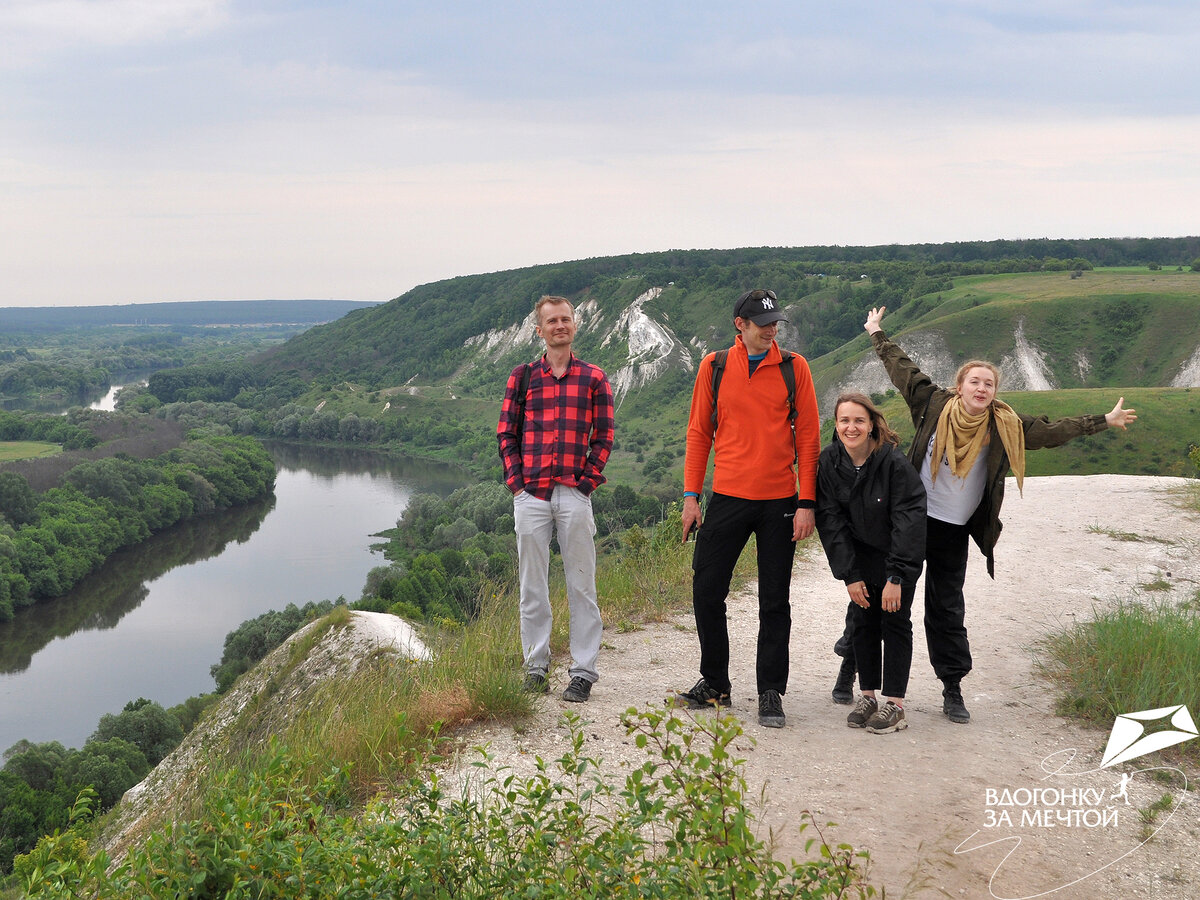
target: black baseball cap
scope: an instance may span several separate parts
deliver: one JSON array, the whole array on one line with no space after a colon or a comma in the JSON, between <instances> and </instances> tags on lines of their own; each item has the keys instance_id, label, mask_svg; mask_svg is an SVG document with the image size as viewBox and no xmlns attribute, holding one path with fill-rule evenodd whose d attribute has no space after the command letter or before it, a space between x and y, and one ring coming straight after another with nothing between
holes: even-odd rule
<instances>
[{"instance_id":1,"label":"black baseball cap","mask_svg":"<svg viewBox=\"0 0 1200 900\"><path fill-rule=\"evenodd\" d=\"M769 290L756 289L747 292L740 296L734 306L734 316L749 320L760 326L765 326L780 321L787 321L785 317L780 310L780 305L774 292Z\"/></svg>"}]
</instances>

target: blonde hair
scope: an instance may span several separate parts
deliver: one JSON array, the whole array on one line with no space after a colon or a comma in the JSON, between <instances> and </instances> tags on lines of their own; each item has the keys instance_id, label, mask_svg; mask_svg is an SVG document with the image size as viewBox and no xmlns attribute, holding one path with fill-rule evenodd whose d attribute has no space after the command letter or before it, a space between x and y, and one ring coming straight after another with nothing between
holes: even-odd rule
<instances>
[{"instance_id":1,"label":"blonde hair","mask_svg":"<svg viewBox=\"0 0 1200 900\"><path fill-rule=\"evenodd\" d=\"M998 392L1001 381L1001 373L997 365L988 361L980 360L972 360L965 363L958 369L955 381L956 385L956 389L961 388L963 381L970 369L977 368L984 368L991 371L995 380L995 386Z\"/></svg>"},{"instance_id":2,"label":"blonde hair","mask_svg":"<svg viewBox=\"0 0 1200 900\"><path fill-rule=\"evenodd\" d=\"M871 443L871 453L887 443L898 447L900 440L899 435L889 427L885 418L868 396L859 392L844 392L836 399L834 412L835 430L838 411L843 403L855 403L866 410L871 422L871 430L869 439Z\"/></svg>"},{"instance_id":3,"label":"blonde hair","mask_svg":"<svg viewBox=\"0 0 1200 900\"><path fill-rule=\"evenodd\" d=\"M537 323L540 327L541 321L541 315L543 307L550 304L566 304L571 310L573 320L574 316L574 308L570 301L565 297L553 295L544 295L536 302L534 311Z\"/></svg>"}]
</instances>

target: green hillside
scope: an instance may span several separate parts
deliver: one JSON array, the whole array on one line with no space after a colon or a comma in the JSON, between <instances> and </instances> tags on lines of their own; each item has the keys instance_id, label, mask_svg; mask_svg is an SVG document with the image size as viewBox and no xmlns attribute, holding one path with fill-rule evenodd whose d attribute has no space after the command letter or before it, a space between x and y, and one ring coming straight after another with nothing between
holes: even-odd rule
<instances>
[{"instance_id":1,"label":"green hillside","mask_svg":"<svg viewBox=\"0 0 1200 900\"><path fill-rule=\"evenodd\" d=\"M540 294L568 295L581 313L576 352L615 375L629 364L633 334L627 313L636 302L642 319L669 336L672 348L647 380L637 378L619 398L617 445L609 470L612 479L670 494L681 472L686 413L697 363L705 351L732 341L731 304L743 290L770 286L785 306L790 320L780 343L809 357L823 408L840 387L864 375L881 378L862 327L868 309L887 305L886 329L901 342L922 339L936 347L947 366L977 357L1003 361L1020 341L1041 363L1049 383L1067 390L1099 390L1094 411L1107 411L1118 394L1148 388L1148 420L1200 343L1200 273L1191 265L1200 255L1200 238L928 245L863 248L766 248L670 252L589 259L451 279L417 287L389 302L313 328L239 367L167 372L151 379L150 391L161 401L232 401L255 414L255 432L334 437L358 433L408 452L459 460L489 479L498 472L493 436L505 375L537 350L525 320ZM1129 450L1110 436L1040 458L1032 465L1076 472L1172 470L1194 436L1185 415L1165 425L1177 434L1154 439L1161 462L1139 452L1150 423L1140 422ZM1029 398L1030 409L1051 397L1040 393ZM365 419L375 419L379 428L360 428Z\"/></svg>"},{"instance_id":2,"label":"green hillside","mask_svg":"<svg viewBox=\"0 0 1200 900\"><path fill-rule=\"evenodd\" d=\"M1120 391L1113 389L1082 389L1030 392L1001 392L1000 397L1021 413L1053 419L1067 416L1107 413L1120 396L1124 396L1126 407L1134 408L1140 418L1129 430L1111 429L1072 441L1060 447L1031 451L1027 456L1026 471L1029 476L1119 474L1196 477L1196 467L1188 458L1189 451L1200 443L1200 388L1130 388ZM892 391L879 406L890 424L902 437L901 447L907 451L914 432L907 408L899 396ZM828 442L832 433L832 420L826 420L823 429L823 442Z\"/></svg>"}]
</instances>

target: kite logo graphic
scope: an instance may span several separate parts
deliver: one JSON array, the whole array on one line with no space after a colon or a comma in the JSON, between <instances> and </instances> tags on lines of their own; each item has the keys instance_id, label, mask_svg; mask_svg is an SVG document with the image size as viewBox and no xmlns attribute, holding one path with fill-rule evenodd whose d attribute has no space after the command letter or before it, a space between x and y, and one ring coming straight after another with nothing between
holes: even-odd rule
<instances>
[{"instance_id":1,"label":"kite logo graphic","mask_svg":"<svg viewBox=\"0 0 1200 900\"><path fill-rule=\"evenodd\" d=\"M1196 725L1186 706L1181 705L1117 715L1104 752L1100 769L1132 760L1156 751L1199 737ZM1158 722L1169 719L1170 728L1145 734L1146 726L1141 723Z\"/></svg>"}]
</instances>

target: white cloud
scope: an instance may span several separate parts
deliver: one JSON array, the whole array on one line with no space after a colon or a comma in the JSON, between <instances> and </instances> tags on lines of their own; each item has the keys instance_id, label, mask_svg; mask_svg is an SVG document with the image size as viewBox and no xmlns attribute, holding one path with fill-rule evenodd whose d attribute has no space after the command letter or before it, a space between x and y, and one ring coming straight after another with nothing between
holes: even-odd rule
<instances>
[{"instance_id":1,"label":"white cloud","mask_svg":"<svg viewBox=\"0 0 1200 900\"><path fill-rule=\"evenodd\" d=\"M174 35L210 31L225 21L230 0L6 0L0 7L0 28L25 32L26 37L108 45L128 44L161 39Z\"/></svg>"}]
</instances>

